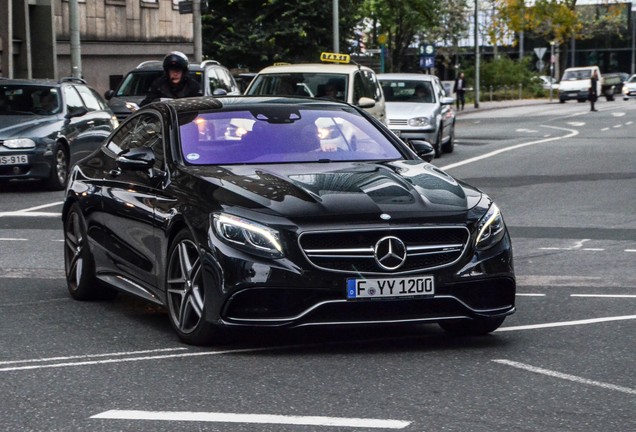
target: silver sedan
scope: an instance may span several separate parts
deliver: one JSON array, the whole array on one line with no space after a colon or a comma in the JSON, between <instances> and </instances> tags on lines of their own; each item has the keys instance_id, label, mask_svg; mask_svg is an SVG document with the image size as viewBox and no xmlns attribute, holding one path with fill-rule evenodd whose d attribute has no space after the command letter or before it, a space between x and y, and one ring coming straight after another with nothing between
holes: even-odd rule
<instances>
[{"instance_id":1,"label":"silver sedan","mask_svg":"<svg viewBox=\"0 0 636 432\"><path fill-rule=\"evenodd\" d=\"M454 146L455 112L452 106L455 101L453 97L448 97L439 79L432 75L410 73L389 73L377 75L382 86L386 102L386 109L387 123L390 129L407 142L414 140L425 140L433 145L437 158L443 153L452 153Z\"/></svg>"}]
</instances>

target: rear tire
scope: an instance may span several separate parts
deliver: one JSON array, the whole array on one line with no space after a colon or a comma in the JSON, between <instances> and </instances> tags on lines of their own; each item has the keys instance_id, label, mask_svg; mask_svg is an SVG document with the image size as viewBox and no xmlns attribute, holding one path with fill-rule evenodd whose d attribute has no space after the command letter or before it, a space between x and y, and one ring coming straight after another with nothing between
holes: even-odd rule
<instances>
[{"instance_id":1,"label":"rear tire","mask_svg":"<svg viewBox=\"0 0 636 432\"><path fill-rule=\"evenodd\" d=\"M65 271L68 291L75 300L93 300L112 299L117 295L117 291L100 283L95 277L95 265L94 258L90 250L87 235L87 224L78 204L74 203L65 217L64 228L64 253Z\"/></svg>"},{"instance_id":2,"label":"rear tire","mask_svg":"<svg viewBox=\"0 0 636 432\"><path fill-rule=\"evenodd\" d=\"M501 326L505 319L505 317L498 317L496 318L485 318L465 319L445 321L440 322L439 324L441 328L450 333L459 336L480 336L488 334L494 331Z\"/></svg>"},{"instance_id":3,"label":"rear tire","mask_svg":"<svg viewBox=\"0 0 636 432\"><path fill-rule=\"evenodd\" d=\"M167 305L171 324L180 339L187 344L198 345L208 345L216 340L219 329L213 324L205 320L206 295L210 295L210 290L204 286L202 262L197 245L187 230L182 230L175 237L169 249L166 274Z\"/></svg>"}]
</instances>

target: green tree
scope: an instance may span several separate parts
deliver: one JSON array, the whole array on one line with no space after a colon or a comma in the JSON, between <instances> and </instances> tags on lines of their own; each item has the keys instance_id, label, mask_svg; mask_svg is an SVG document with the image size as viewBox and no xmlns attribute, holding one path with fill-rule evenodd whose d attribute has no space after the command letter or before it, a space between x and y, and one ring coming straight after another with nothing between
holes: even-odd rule
<instances>
[{"instance_id":1,"label":"green tree","mask_svg":"<svg viewBox=\"0 0 636 432\"><path fill-rule=\"evenodd\" d=\"M205 57L217 60L229 67L242 67L256 70L276 62L317 62L321 51L331 51L333 47L332 10L332 2L323 0L216 0L210 3L211 11L202 17L203 51ZM361 8L363 0L339 1L339 14L340 22L339 31L341 52L349 52L349 41L356 24L362 19Z\"/></svg>"},{"instance_id":2,"label":"green tree","mask_svg":"<svg viewBox=\"0 0 636 432\"><path fill-rule=\"evenodd\" d=\"M407 50L416 40L415 36L419 34L429 27L433 27L439 10L444 2L440 0L367 0L364 9L366 16L371 18L374 24L373 33L375 37L374 45L379 46L377 37L382 34L387 36L387 47L390 53L390 59L389 66L392 71L400 71L404 70Z\"/></svg>"}]
</instances>

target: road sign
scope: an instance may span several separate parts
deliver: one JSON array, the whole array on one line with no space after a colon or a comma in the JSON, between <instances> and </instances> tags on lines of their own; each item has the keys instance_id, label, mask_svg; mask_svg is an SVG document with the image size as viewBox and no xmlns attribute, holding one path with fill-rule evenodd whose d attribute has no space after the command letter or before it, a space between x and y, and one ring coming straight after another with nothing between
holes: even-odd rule
<instances>
[{"instance_id":1,"label":"road sign","mask_svg":"<svg viewBox=\"0 0 636 432\"><path fill-rule=\"evenodd\" d=\"M193 2L191 1L181 1L178 3L179 13L180 14L189 14L193 13Z\"/></svg>"},{"instance_id":2,"label":"road sign","mask_svg":"<svg viewBox=\"0 0 636 432\"><path fill-rule=\"evenodd\" d=\"M423 69L430 69L435 67L435 57L433 56L421 56L420 59L420 67Z\"/></svg>"},{"instance_id":3,"label":"road sign","mask_svg":"<svg viewBox=\"0 0 636 432\"><path fill-rule=\"evenodd\" d=\"M543 47L541 48L534 48L534 51L538 58L541 59L542 59L547 49L548 48Z\"/></svg>"}]
</instances>

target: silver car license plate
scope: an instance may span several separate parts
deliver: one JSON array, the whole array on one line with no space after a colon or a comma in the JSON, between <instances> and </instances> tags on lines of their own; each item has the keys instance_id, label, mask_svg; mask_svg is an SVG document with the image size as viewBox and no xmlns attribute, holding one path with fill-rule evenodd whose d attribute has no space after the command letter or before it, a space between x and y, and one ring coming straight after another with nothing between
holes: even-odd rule
<instances>
[{"instance_id":1,"label":"silver car license plate","mask_svg":"<svg viewBox=\"0 0 636 432\"><path fill-rule=\"evenodd\" d=\"M12 155L10 156L0 156L0 165L15 165L28 164L28 156L26 155Z\"/></svg>"}]
</instances>

